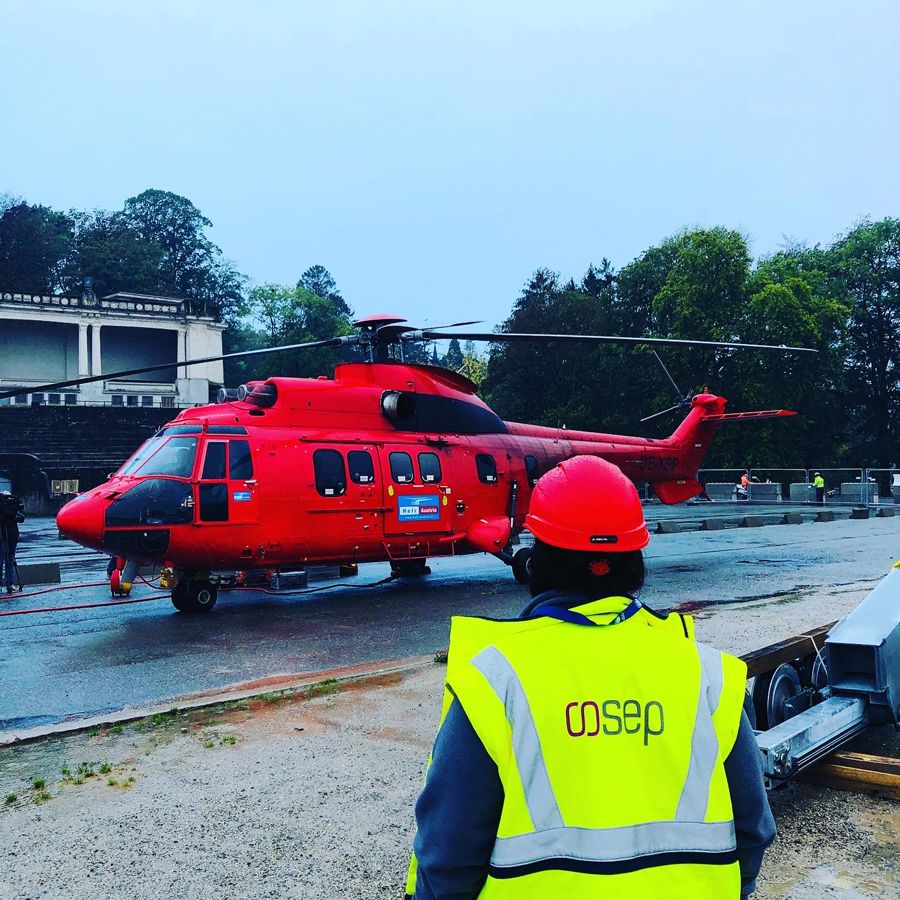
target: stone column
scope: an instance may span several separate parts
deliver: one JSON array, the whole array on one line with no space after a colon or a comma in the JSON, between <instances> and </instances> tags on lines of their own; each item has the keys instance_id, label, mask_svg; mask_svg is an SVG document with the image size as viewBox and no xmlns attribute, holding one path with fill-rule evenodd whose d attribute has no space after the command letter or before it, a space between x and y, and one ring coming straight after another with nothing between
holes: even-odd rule
<instances>
[{"instance_id":1,"label":"stone column","mask_svg":"<svg viewBox=\"0 0 900 900\"><path fill-rule=\"evenodd\" d=\"M85 322L79 322L78 327L78 378L87 377L89 373L88 338L88 324Z\"/></svg>"},{"instance_id":2,"label":"stone column","mask_svg":"<svg viewBox=\"0 0 900 900\"><path fill-rule=\"evenodd\" d=\"M185 404L190 402L190 388L191 384L189 380L192 369L182 368L176 368L176 401L180 404ZM187 327L179 327L177 335L177 362L185 362L187 358Z\"/></svg>"},{"instance_id":3,"label":"stone column","mask_svg":"<svg viewBox=\"0 0 900 900\"><path fill-rule=\"evenodd\" d=\"M101 356L100 325L95 322L92 326L92 351L91 374L95 376L102 374L101 361Z\"/></svg>"}]
</instances>

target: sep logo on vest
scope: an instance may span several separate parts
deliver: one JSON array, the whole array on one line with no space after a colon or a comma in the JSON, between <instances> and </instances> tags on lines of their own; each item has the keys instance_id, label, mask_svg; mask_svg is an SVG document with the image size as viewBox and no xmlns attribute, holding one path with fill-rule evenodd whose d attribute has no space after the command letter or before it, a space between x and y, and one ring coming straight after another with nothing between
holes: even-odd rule
<instances>
[{"instance_id":1,"label":"sep logo on vest","mask_svg":"<svg viewBox=\"0 0 900 900\"><path fill-rule=\"evenodd\" d=\"M654 699L642 705L638 700L628 699L621 701L614 699L608 699L599 704L595 700L573 701L567 704L565 708L566 727L569 735L574 738L598 736L601 732L608 736L643 733L643 746L647 746L651 736L658 736L664 733L664 710L662 704Z\"/></svg>"}]
</instances>

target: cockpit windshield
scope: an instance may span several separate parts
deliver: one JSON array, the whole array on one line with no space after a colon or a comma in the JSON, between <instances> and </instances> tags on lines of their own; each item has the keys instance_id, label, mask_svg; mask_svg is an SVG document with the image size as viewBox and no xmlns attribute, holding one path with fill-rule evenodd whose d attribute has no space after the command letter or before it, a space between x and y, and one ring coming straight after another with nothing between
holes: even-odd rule
<instances>
[{"instance_id":1,"label":"cockpit windshield","mask_svg":"<svg viewBox=\"0 0 900 900\"><path fill-rule=\"evenodd\" d=\"M187 479L191 476L197 451L198 439L194 437L154 437L147 441L117 474L142 476L165 475Z\"/></svg>"}]
</instances>

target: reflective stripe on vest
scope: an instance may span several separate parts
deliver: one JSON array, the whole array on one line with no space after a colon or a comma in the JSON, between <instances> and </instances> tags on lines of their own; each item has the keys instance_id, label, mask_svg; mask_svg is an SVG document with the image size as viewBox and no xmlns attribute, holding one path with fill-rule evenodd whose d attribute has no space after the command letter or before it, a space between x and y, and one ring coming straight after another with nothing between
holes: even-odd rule
<instances>
[{"instance_id":1,"label":"reflective stripe on vest","mask_svg":"<svg viewBox=\"0 0 900 900\"><path fill-rule=\"evenodd\" d=\"M511 664L495 646L487 647L472 660L472 665L481 672L503 705L512 733L512 749L523 786L526 803L535 832L496 839L489 873L496 878L515 877L548 868L591 873L619 873L656 865L690 862L723 864L735 862L736 840L733 821L704 822L718 751L718 741L712 717L719 704L723 686L722 657L716 650L697 644L701 665L700 689L692 738L690 762L674 820L611 828L565 827L547 770L537 730L524 689Z\"/></svg>"}]
</instances>

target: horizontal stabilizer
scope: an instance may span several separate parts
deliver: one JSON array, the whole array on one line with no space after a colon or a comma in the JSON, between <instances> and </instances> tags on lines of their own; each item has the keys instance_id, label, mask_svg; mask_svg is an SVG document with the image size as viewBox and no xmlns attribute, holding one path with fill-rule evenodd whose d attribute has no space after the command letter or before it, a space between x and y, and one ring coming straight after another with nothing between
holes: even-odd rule
<instances>
[{"instance_id":1,"label":"horizontal stabilizer","mask_svg":"<svg viewBox=\"0 0 900 900\"><path fill-rule=\"evenodd\" d=\"M796 415L796 411L782 409L780 410L752 411L747 412L729 413L709 414L703 416L702 421L729 422L764 419L793 416Z\"/></svg>"}]
</instances>

